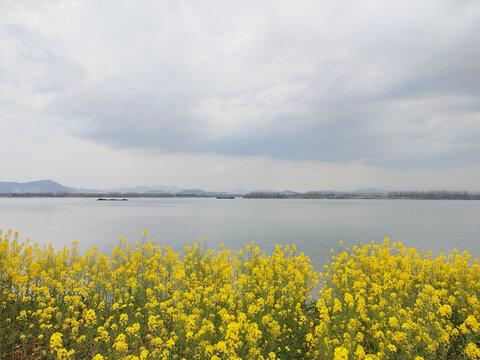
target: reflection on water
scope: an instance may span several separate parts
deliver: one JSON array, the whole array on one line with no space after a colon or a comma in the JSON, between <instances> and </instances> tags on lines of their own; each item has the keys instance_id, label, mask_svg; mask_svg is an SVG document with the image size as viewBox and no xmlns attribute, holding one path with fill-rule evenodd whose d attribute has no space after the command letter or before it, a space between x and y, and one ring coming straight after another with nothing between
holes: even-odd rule
<instances>
[{"instance_id":1,"label":"reflection on water","mask_svg":"<svg viewBox=\"0 0 480 360\"><path fill-rule=\"evenodd\" d=\"M329 256L329 250L343 240L345 246L352 246L362 238L363 242L380 241L386 236L407 246L433 250L435 255L441 250L449 251L454 248L467 249L475 258L480 256L480 201L372 200L250 199L218 200L214 198L133 198L124 202L103 202L88 198L0 198L0 229L6 230L10 228L19 231L21 239L30 238L32 242L52 243L56 249L67 246L77 239L81 250L95 246L108 254L122 236L132 243L141 239L143 230L148 230L147 240L156 239L157 244L172 246L176 250L180 250L195 239L208 237L207 246L216 249L222 243L229 249L238 249L253 240L263 251L271 252L276 244L296 244L298 251L302 251L309 256L316 267L320 267Z\"/></svg>"}]
</instances>

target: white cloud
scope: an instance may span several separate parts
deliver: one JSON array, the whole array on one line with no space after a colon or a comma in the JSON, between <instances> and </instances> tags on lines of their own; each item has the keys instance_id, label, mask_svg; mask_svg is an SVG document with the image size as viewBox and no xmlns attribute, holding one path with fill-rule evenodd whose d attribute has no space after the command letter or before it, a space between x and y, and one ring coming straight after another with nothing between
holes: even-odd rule
<instances>
[{"instance_id":1,"label":"white cloud","mask_svg":"<svg viewBox=\"0 0 480 360\"><path fill-rule=\"evenodd\" d=\"M17 140L32 152L34 158L41 155L45 158L43 169L31 162L25 152L15 153L10 164L37 168L32 174L46 174L53 169L71 179L62 169L68 153L83 170L94 163L102 184L115 183L117 178L137 182L138 176L127 173L120 164L129 163L130 169L139 169L164 183L179 183L194 169L209 183L207 168L216 177L218 186L241 180L255 187L292 187L294 179L301 188L336 187L323 179L334 176L340 187L347 188L355 182L369 186L382 177L387 187L397 184L387 174L402 169L404 183L425 171L425 179L432 179L428 174L462 171L474 175L480 156L478 141L480 130L480 65L476 60L480 55L476 37L480 30L480 5L470 1L380 2L274 1L260 2L165 2L147 1L139 4L118 0L113 8L110 3L94 1L44 2L1 3L0 10L0 139L11 145L12 134L22 134ZM157 165L172 169L169 175L149 170ZM83 171L75 178L90 183ZM447 175L446 186L454 181ZM290 179L290 173L303 174Z\"/></svg>"},{"instance_id":2,"label":"white cloud","mask_svg":"<svg viewBox=\"0 0 480 360\"><path fill-rule=\"evenodd\" d=\"M457 189L477 190L480 179L480 165L461 166L445 169L390 170L366 165L361 161L338 164L313 161L290 161L251 156L231 156L211 154L166 154L160 155L140 149L114 149L89 141L69 136L59 127L49 126L39 138L31 136L28 132L17 132L1 127L0 152L7 155L2 160L2 181L28 181L51 178L63 184L78 187L103 188L120 186L155 185L174 185L187 188L200 187L209 190L230 190L237 188L282 190L287 189L302 191L330 189L349 190L360 187L377 187L389 189Z\"/></svg>"}]
</instances>

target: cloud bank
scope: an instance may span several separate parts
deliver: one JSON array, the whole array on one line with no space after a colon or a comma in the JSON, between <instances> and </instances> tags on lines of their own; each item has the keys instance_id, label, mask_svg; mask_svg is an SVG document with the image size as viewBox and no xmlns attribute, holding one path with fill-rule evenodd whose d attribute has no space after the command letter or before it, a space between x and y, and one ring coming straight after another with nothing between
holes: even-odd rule
<instances>
[{"instance_id":1,"label":"cloud bank","mask_svg":"<svg viewBox=\"0 0 480 360\"><path fill-rule=\"evenodd\" d=\"M141 149L153 156L188 154L194 156L257 159L276 161L327 164L338 166L360 163L367 167L413 172L426 168L437 171L478 166L480 157L480 49L477 38L480 31L480 3L473 1L446 1L408 1L349 1L343 2L321 1L237 1L222 3L214 1L147 1L140 4L129 1L66 1L8 3L0 5L0 131L24 134L40 143L51 137L48 128L60 128L63 135L120 152Z\"/></svg>"}]
</instances>

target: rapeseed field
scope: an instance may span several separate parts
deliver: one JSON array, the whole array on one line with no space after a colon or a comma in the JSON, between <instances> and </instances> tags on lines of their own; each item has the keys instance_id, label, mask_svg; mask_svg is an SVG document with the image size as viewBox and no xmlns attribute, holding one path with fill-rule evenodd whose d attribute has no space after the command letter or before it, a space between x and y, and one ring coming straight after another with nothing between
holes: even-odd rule
<instances>
[{"instance_id":1,"label":"rapeseed field","mask_svg":"<svg viewBox=\"0 0 480 360\"><path fill-rule=\"evenodd\" d=\"M432 254L406 248L400 243L360 244L350 249L341 247L320 272L314 271L307 256L297 252L295 246L277 246L272 254L262 253L252 242L236 253L222 247L217 251L209 250L200 239L179 253L153 242L131 245L123 238L110 255L103 255L95 247L80 255L77 245L57 251L52 248L18 241L18 233L0 233L0 359L92 359L96 360L197 359L366 359L480 359L480 271L478 260L472 260L467 252L450 254L433 259Z\"/></svg>"}]
</instances>

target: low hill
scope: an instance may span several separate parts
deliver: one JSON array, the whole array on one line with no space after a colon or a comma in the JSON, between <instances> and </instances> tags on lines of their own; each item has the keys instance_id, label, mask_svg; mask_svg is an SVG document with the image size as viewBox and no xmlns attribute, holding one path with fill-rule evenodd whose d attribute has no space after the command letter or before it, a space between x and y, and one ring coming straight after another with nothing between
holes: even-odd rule
<instances>
[{"instance_id":1,"label":"low hill","mask_svg":"<svg viewBox=\"0 0 480 360\"><path fill-rule=\"evenodd\" d=\"M51 180L42 180L36 181L23 183L13 182L0 182L0 194L39 194L54 193L58 194L63 193L73 193L77 192L69 188L64 186Z\"/></svg>"}]
</instances>

